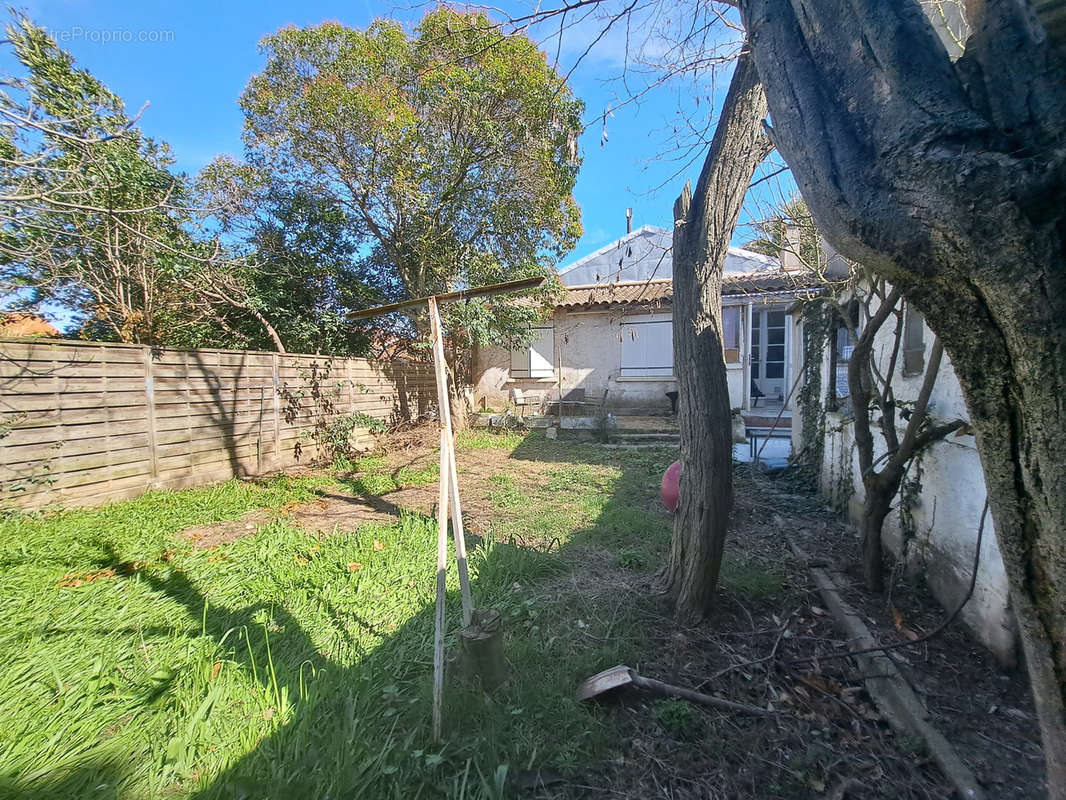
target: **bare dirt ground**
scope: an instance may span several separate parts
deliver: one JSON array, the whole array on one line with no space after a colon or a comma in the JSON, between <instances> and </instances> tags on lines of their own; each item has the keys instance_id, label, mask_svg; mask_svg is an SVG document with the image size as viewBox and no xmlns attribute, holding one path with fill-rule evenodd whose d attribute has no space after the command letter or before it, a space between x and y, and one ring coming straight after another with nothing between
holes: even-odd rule
<instances>
[{"instance_id":1,"label":"bare dirt ground","mask_svg":"<svg viewBox=\"0 0 1066 800\"><path fill-rule=\"evenodd\" d=\"M432 515L439 500L438 486L435 479L426 485L403 487L379 495L358 490L355 480L359 475L358 471L338 474L339 488L324 491L312 502L251 511L240 518L186 529L182 535L197 547L210 548L247 536L276 519L283 518L290 524L321 534L328 534L335 530L350 530L366 522L396 522L402 509ZM496 487L489 479L495 475L510 475L520 487L534 484L551 465L526 460L517 465L505 450L485 449L457 452L457 471L462 489L463 517L472 532L489 528L497 512L488 497ZM391 436L383 441L379 453L387 462L385 473L394 479L399 479L403 470L421 470L438 464L439 450L429 444L437 434L435 429L421 428Z\"/></svg>"},{"instance_id":2,"label":"bare dirt ground","mask_svg":"<svg viewBox=\"0 0 1066 800\"><path fill-rule=\"evenodd\" d=\"M759 475L739 478L728 553L742 555L749 567L720 590L718 609L706 623L690 630L677 626L646 575L627 581L593 555L587 571L601 576L598 591L615 598L634 595L646 598L644 622L655 645L637 668L643 675L763 707L769 702L787 713L774 721L699 710L689 715L645 694L632 692L604 705L631 745L622 757L589 774L583 783L542 788L542 797L707 798L947 798L955 793L919 740L893 733L867 694L862 679L850 659L799 660L849 649L803 566L790 554L785 536L792 536L810 553L829 554L840 564L859 564L856 534L816 498ZM1043 758L1025 672L1004 673L957 623L928 642L892 654L930 713L931 722L946 736L992 798L1046 798ZM860 610L878 643L903 641L884 598L870 597L855 580L841 583L847 601ZM919 585L898 583L892 603L917 633L933 629L946 614ZM764 584L760 573L776 576L779 585Z\"/></svg>"}]
</instances>

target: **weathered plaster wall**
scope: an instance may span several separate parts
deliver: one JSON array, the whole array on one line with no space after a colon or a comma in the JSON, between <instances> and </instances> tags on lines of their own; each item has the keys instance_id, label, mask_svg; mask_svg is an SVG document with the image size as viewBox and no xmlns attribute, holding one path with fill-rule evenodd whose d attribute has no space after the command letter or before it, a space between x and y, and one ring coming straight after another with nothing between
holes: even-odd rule
<instances>
[{"instance_id":1,"label":"weathered plaster wall","mask_svg":"<svg viewBox=\"0 0 1066 800\"><path fill-rule=\"evenodd\" d=\"M676 381L672 378L621 378L621 314L617 312L568 312L559 310L554 317L554 333L556 377L535 379L511 379L510 374L510 353L505 349L494 347L478 348L474 355L475 403L499 410L507 407L511 388L568 391L577 388L584 389L589 398L600 398L606 390L609 409L616 412L643 413L668 412L671 405L664 392L676 390ZM743 400L743 368L738 364L729 366L728 377L731 407L740 407Z\"/></svg>"},{"instance_id":2,"label":"weathered plaster wall","mask_svg":"<svg viewBox=\"0 0 1066 800\"><path fill-rule=\"evenodd\" d=\"M950 436L926 450L907 477L919 477L920 489L910 510L910 526L901 521L898 500L884 527L884 542L898 558L904 550L905 530L911 534L906 556L910 571L924 571L930 589L946 609L953 610L965 594L971 578L978 529L986 494L981 465L972 435ZM1003 664L1013 664L1017 656L1014 620L1009 604L1007 581L990 513L985 523L975 595L963 610L960 618ZM824 495L847 512L853 521L860 519L863 495L851 420L841 413L829 413L826 424L826 438L821 485ZM969 418L960 387L946 354L940 367L928 409L933 418L940 422ZM912 401L918 396L923 376L904 377L898 365L892 383L899 401ZM886 371L895 333L889 323L880 331L874 347L882 372ZM882 436L875 429L875 458L884 452ZM926 363L933 341L933 333L925 328ZM824 380L829 380L827 358L822 367Z\"/></svg>"}]
</instances>

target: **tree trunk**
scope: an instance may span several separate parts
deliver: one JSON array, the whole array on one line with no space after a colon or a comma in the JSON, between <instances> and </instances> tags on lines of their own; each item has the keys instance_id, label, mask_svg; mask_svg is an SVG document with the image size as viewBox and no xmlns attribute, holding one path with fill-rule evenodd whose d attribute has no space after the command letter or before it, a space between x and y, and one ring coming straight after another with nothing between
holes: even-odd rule
<instances>
[{"instance_id":1,"label":"tree trunk","mask_svg":"<svg viewBox=\"0 0 1066 800\"><path fill-rule=\"evenodd\" d=\"M862 548L862 563L864 580L868 589L879 594L884 591L884 580L882 534L883 524L890 510L898 485L890 486L879 480L864 482L864 503L860 529Z\"/></svg>"},{"instance_id":2,"label":"tree trunk","mask_svg":"<svg viewBox=\"0 0 1066 800\"><path fill-rule=\"evenodd\" d=\"M1025 2L985 2L972 8L974 32L961 59L953 64L917 4L858 0L740 0L775 125L775 141L820 226L836 249L878 271L916 304L944 344L962 386L976 436L999 545L1009 580L1043 738L1050 798L1066 798L1066 415L1066 224L1066 157L1061 134L1066 128L1066 70L1057 40L1043 31Z\"/></svg>"},{"instance_id":3,"label":"tree trunk","mask_svg":"<svg viewBox=\"0 0 1066 800\"><path fill-rule=\"evenodd\" d=\"M263 314L256 309L249 307L249 311L264 329L273 342L277 352L283 354L287 352L281 339L276 330Z\"/></svg>"},{"instance_id":4,"label":"tree trunk","mask_svg":"<svg viewBox=\"0 0 1066 800\"><path fill-rule=\"evenodd\" d=\"M722 342L721 301L721 277L729 245L748 184L756 167L768 153L768 141L760 128L766 113L765 99L748 52L739 56L718 126L694 194L687 185L674 207L673 266L674 295L673 324L675 371L678 383L682 470L679 505L667 564L663 574L666 591L675 603L677 618L686 623L698 622L711 610L732 504L732 454L731 415Z\"/></svg>"}]
</instances>

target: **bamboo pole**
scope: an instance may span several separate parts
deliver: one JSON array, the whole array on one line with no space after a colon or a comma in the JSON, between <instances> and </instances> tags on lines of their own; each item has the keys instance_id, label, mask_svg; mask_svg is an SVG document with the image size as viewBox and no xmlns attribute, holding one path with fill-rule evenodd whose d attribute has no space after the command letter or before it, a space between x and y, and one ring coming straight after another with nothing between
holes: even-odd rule
<instances>
[{"instance_id":1,"label":"bamboo pole","mask_svg":"<svg viewBox=\"0 0 1066 800\"><path fill-rule=\"evenodd\" d=\"M447 470L451 489L450 494L452 525L455 543L462 604L462 617L464 627L470 625L473 610L465 543L465 535L454 451L454 438L451 424L450 399L447 384L442 327L436 298L431 297L428 301L435 368L437 374L438 406L442 431L446 433L448 444L448 457ZM445 464L442 458L441 465L441 481L445 476Z\"/></svg>"},{"instance_id":2,"label":"bamboo pole","mask_svg":"<svg viewBox=\"0 0 1066 800\"><path fill-rule=\"evenodd\" d=\"M471 624L473 612L472 599L469 579L466 548L459 489L457 475L454 444L450 442L449 449L449 482L451 489L451 514L461 592L463 626L467 628Z\"/></svg>"},{"instance_id":3,"label":"bamboo pole","mask_svg":"<svg viewBox=\"0 0 1066 800\"><path fill-rule=\"evenodd\" d=\"M436 599L434 650L434 669L432 719L433 739L438 743L441 738L441 717L444 670L444 642L446 586L448 509L449 485L448 455L449 445L447 433L442 427L440 441L441 445L440 462L440 484L438 512Z\"/></svg>"},{"instance_id":4,"label":"bamboo pole","mask_svg":"<svg viewBox=\"0 0 1066 800\"><path fill-rule=\"evenodd\" d=\"M436 299L430 296L428 304L438 400L438 410L440 429L440 486L437 516L438 520L436 600L434 651L434 675L432 716L433 738L439 742L441 738L441 720L443 691L447 550L447 534L449 511L449 499L453 499L452 512L462 599L464 627L470 623L472 608L456 472L448 390L444 354L442 329Z\"/></svg>"}]
</instances>

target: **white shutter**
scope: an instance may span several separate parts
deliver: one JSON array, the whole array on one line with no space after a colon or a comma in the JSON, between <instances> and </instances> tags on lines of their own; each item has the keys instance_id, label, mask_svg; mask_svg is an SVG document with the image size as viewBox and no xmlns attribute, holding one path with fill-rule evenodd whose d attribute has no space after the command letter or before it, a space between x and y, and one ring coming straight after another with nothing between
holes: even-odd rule
<instances>
[{"instance_id":1,"label":"white shutter","mask_svg":"<svg viewBox=\"0 0 1066 800\"><path fill-rule=\"evenodd\" d=\"M672 319L670 315L657 314L655 315L636 315L623 318L621 325L621 377L673 377L673 354Z\"/></svg>"},{"instance_id":2,"label":"white shutter","mask_svg":"<svg viewBox=\"0 0 1066 800\"><path fill-rule=\"evenodd\" d=\"M529 352L529 377L554 377L554 333L552 327L541 327L534 329L538 336L531 346Z\"/></svg>"},{"instance_id":3,"label":"white shutter","mask_svg":"<svg viewBox=\"0 0 1066 800\"><path fill-rule=\"evenodd\" d=\"M510 378L538 378L554 376L554 332L552 326L539 326L532 329L536 337L529 347L512 350L510 356Z\"/></svg>"}]
</instances>

